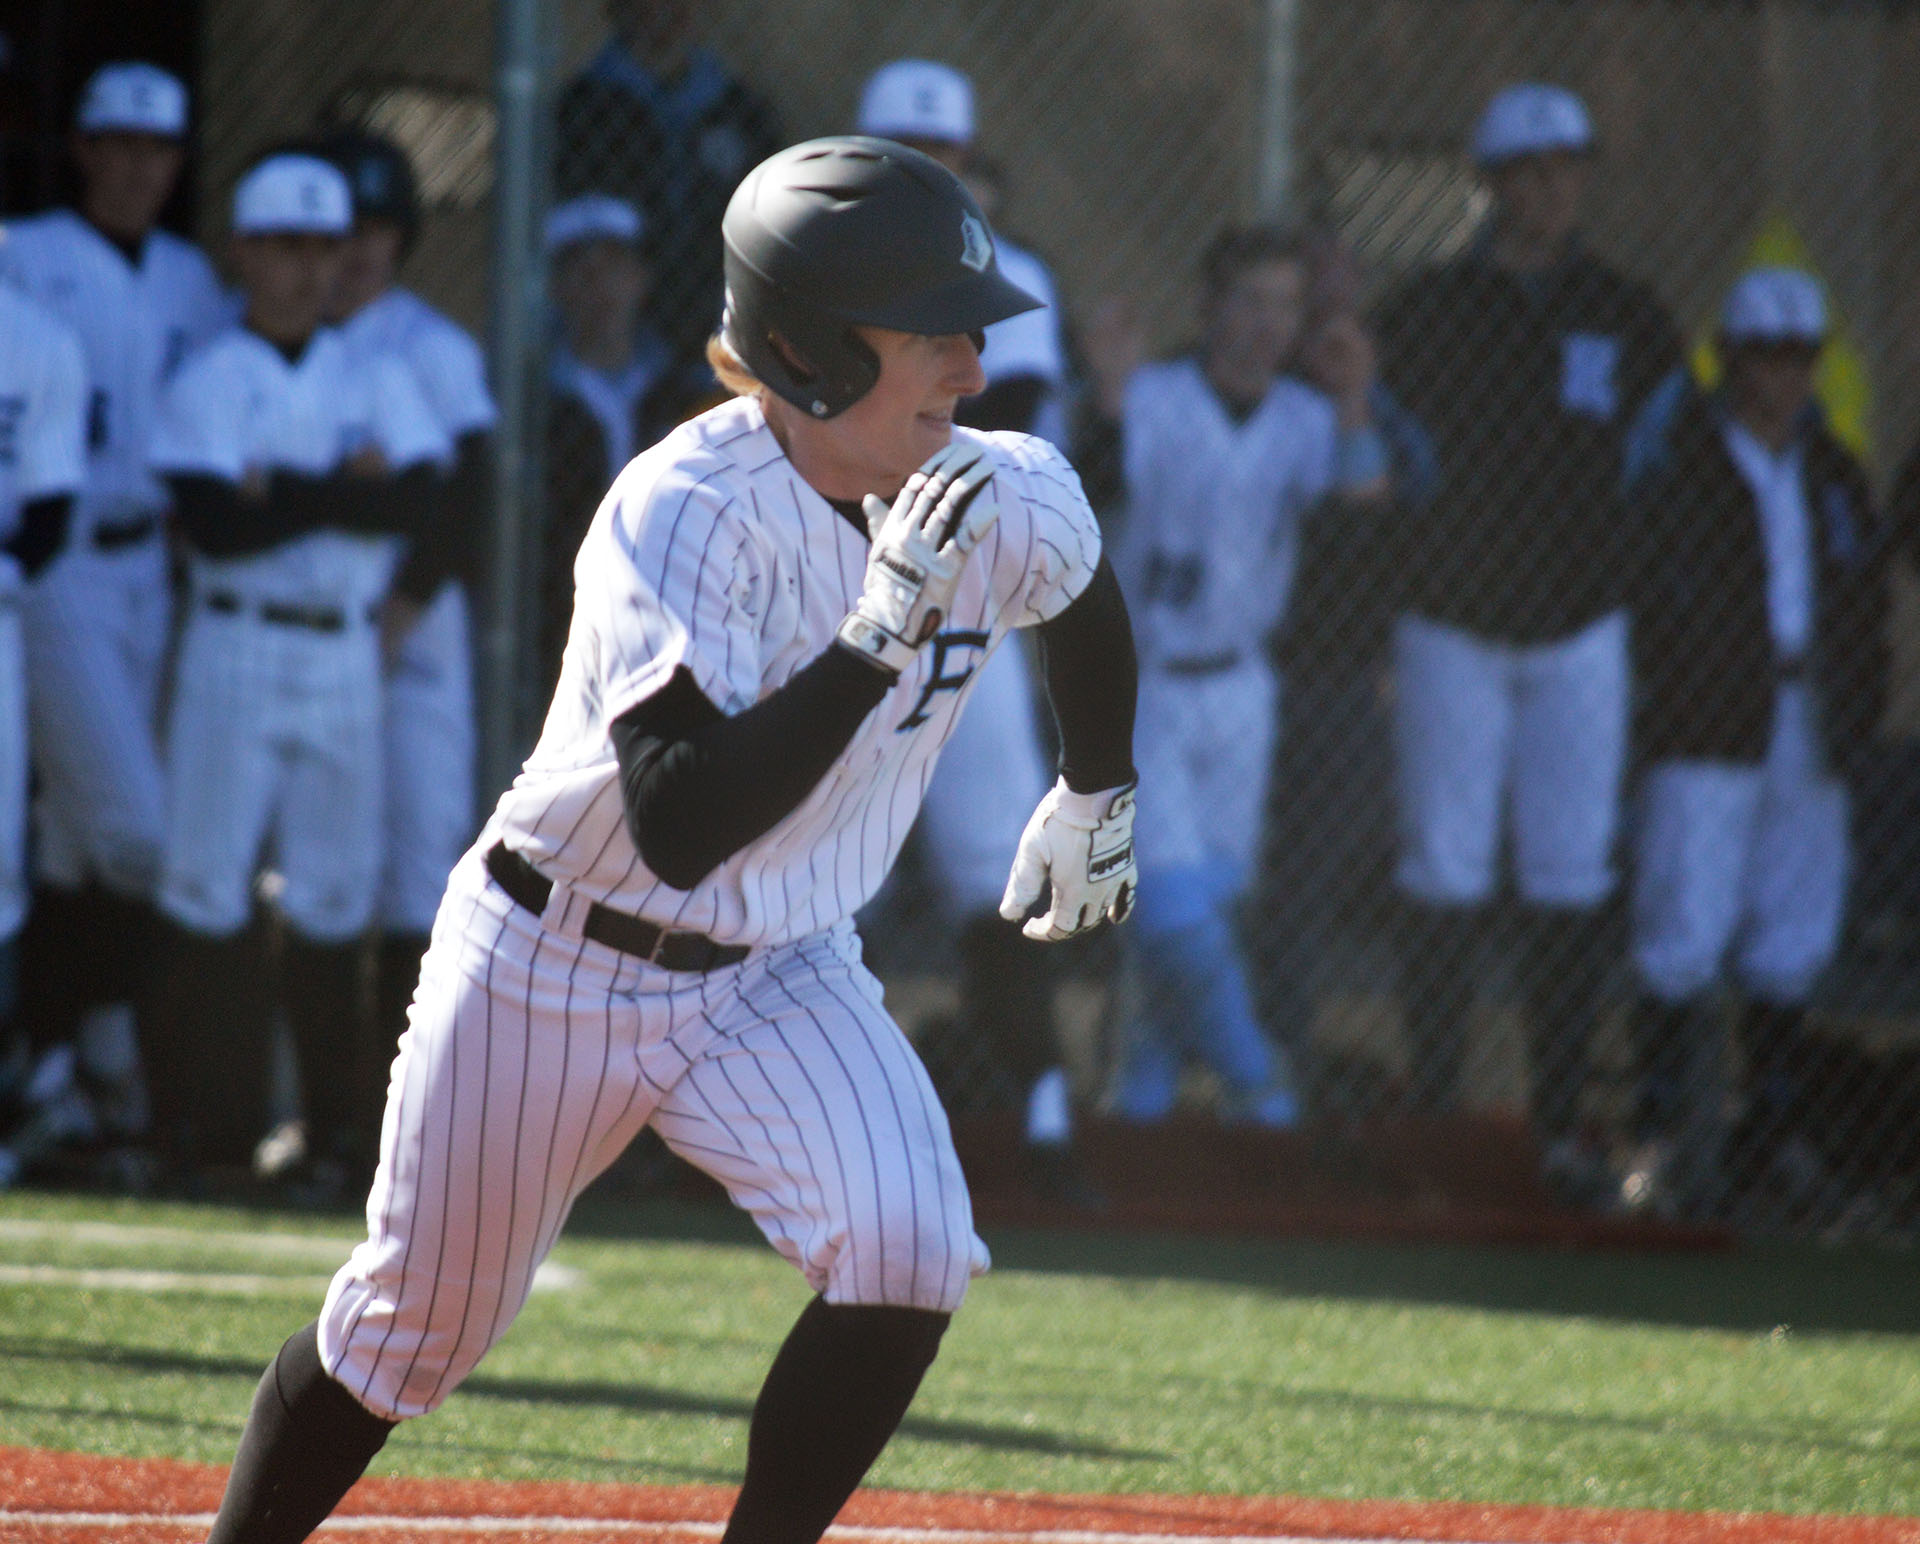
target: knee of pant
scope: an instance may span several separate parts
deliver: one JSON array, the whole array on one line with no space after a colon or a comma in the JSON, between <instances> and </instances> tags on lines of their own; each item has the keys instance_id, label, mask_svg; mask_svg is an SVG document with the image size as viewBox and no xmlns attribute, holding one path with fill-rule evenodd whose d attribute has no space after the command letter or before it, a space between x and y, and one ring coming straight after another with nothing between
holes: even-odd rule
<instances>
[{"instance_id":1,"label":"knee of pant","mask_svg":"<svg viewBox=\"0 0 1920 1544\"><path fill-rule=\"evenodd\" d=\"M958 1204L929 1204L929 1197L902 1194L850 1228L823 1271L816 1266L807 1271L811 1283L831 1303L900 1307L953 1312L962 1304L971 1278L986 1271L990 1260L986 1247L973 1231L970 1207L962 1197Z\"/></svg>"},{"instance_id":2,"label":"knee of pant","mask_svg":"<svg viewBox=\"0 0 1920 1544\"><path fill-rule=\"evenodd\" d=\"M1529 905L1561 908L1579 908L1598 905L1613 893L1613 868L1602 858L1593 862L1522 863L1513 877L1513 885Z\"/></svg>"},{"instance_id":3,"label":"knee of pant","mask_svg":"<svg viewBox=\"0 0 1920 1544\"><path fill-rule=\"evenodd\" d=\"M299 883L289 880L279 899L279 909L291 926L316 943L330 945L347 942L364 932L372 920L375 898L374 885Z\"/></svg>"},{"instance_id":4,"label":"knee of pant","mask_svg":"<svg viewBox=\"0 0 1920 1544\"><path fill-rule=\"evenodd\" d=\"M1156 937L1192 930L1217 917L1219 909L1235 892L1230 864L1203 863L1150 869L1143 872L1131 926L1137 936Z\"/></svg>"},{"instance_id":5,"label":"knee of pant","mask_svg":"<svg viewBox=\"0 0 1920 1544\"><path fill-rule=\"evenodd\" d=\"M167 920L192 933L211 938L229 938L244 930L252 915L251 899L245 888L175 880L169 882L159 894L158 909Z\"/></svg>"},{"instance_id":6,"label":"knee of pant","mask_svg":"<svg viewBox=\"0 0 1920 1544\"><path fill-rule=\"evenodd\" d=\"M1718 950L1686 947L1678 943L1660 940L1636 941L1632 951L1636 971L1647 993L1664 1003L1675 1004L1696 1000L1705 994L1718 982L1720 975L1720 954Z\"/></svg>"},{"instance_id":7,"label":"knee of pant","mask_svg":"<svg viewBox=\"0 0 1920 1544\"><path fill-rule=\"evenodd\" d=\"M1491 897L1494 887L1494 872L1491 863L1461 854L1450 855L1415 849L1401 858L1396 871L1396 882L1400 890L1415 901L1429 906L1452 907L1482 904Z\"/></svg>"}]
</instances>

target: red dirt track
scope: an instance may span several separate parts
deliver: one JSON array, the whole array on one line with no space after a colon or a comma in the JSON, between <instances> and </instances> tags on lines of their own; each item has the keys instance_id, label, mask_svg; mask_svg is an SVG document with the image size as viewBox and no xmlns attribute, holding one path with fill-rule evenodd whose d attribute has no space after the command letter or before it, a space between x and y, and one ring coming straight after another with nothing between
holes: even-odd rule
<instances>
[{"instance_id":1,"label":"red dirt track","mask_svg":"<svg viewBox=\"0 0 1920 1544\"><path fill-rule=\"evenodd\" d=\"M848 1528L901 1530L903 1534L960 1532L1019 1544L1037 1535L1108 1534L1123 1541L1221 1537L1397 1540L1484 1544L1920 1544L1920 1519L1568 1509L1462 1503L1355 1502L1198 1496L1007 1496L869 1491L857 1495L840 1520ZM732 1496L721 1488L389 1479L366 1480L349 1495L340 1516L392 1520L334 1535L371 1544L447 1544L474 1538L508 1542L562 1538L572 1544L627 1544L697 1536L676 1524L694 1524L710 1540ZM0 1448L0 1542L26 1544L171 1544L199 1538L221 1492L225 1470L214 1466Z\"/></svg>"}]
</instances>

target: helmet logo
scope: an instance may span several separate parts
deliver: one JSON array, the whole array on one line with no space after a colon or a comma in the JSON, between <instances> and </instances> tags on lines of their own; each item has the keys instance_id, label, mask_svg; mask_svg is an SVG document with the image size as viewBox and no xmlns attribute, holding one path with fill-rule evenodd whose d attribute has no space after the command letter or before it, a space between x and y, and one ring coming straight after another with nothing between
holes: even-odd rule
<instances>
[{"instance_id":1,"label":"helmet logo","mask_svg":"<svg viewBox=\"0 0 1920 1544\"><path fill-rule=\"evenodd\" d=\"M993 259L993 248L991 239L984 223L972 213L964 213L961 224L963 247L959 258L963 264L977 272L984 272Z\"/></svg>"}]
</instances>

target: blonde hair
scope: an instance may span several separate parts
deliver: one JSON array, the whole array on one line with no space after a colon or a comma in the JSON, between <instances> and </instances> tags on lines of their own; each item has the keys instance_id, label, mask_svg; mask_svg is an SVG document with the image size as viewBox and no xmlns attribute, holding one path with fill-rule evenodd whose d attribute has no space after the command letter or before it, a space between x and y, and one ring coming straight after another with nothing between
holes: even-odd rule
<instances>
[{"instance_id":1,"label":"blonde hair","mask_svg":"<svg viewBox=\"0 0 1920 1544\"><path fill-rule=\"evenodd\" d=\"M716 332L707 341L705 352L708 363L722 386L737 396L760 396L767 389L735 352L720 333Z\"/></svg>"}]
</instances>

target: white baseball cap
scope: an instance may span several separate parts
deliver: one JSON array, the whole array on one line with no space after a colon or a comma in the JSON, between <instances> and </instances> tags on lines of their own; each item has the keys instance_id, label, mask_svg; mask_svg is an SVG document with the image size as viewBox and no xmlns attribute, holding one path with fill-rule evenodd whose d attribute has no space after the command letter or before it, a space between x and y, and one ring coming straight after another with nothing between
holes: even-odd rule
<instances>
[{"instance_id":1,"label":"white baseball cap","mask_svg":"<svg viewBox=\"0 0 1920 1544\"><path fill-rule=\"evenodd\" d=\"M921 140L964 146L972 142L975 132L973 89L967 76L946 64L922 59L899 59L878 69L863 88L856 124L859 133L892 139Z\"/></svg>"},{"instance_id":2,"label":"white baseball cap","mask_svg":"<svg viewBox=\"0 0 1920 1544\"><path fill-rule=\"evenodd\" d=\"M596 193L583 195L557 205L548 212L544 228L545 249L551 254L581 242L605 239L638 246L645 234L645 220L634 204L609 195Z\"/></svg>"},{"instance_id":3,"label":"white baseball cap","mask_svg":"<svg viewBox=\"0 0 1920 1544\"><path fill-rule=\"evenodd\" d=\"M1817 345L1825 340L1828 318L1821 286L1813 276L1799 269L1775 267L1750 271L1735 284L1723 304L1720 326L1721 337L1728 343L1797 343Z\"/></svg>"},{"instance_id":4,"label":"white baseball cap","mask_svg":"<svg viewBox=\"0 0 1920 1544\"><path fill-rule=\"evenodd\" d=\"M1487 169L1523 156L1553 152L1583 152L1593 149L1594 135L1591 120L1581 99L1569 89L1533 81L1505 87L1490 100L1474 132L1471 149L1475 162Z\"/></svg>"},{"instance_id":5,"label":"white baseball cap","mask_svg":"<svg viewBox=\"0 0 1920 1544\"><path fill-rule=\"evenodd\" d=\"M269 156L246 173L234 191L232 224L235 234L312 234L345 236L353 229L352 191L344 174L330 162L307 154L284 153Z\"/></svg>"},{"instance_id":6,"label":"white baseball cap","mask_svg":"<svg viewBox=\"0 0 1920 1544\"><path fill-rule=\"evenodd\" d=\"M153 64L138 61L109 63L98 69L85 84L75 114L75 127L83 133L128 132L175 138L186 136L188 103L186 87L177 77Z\"/></svg>"}]
</instances>

